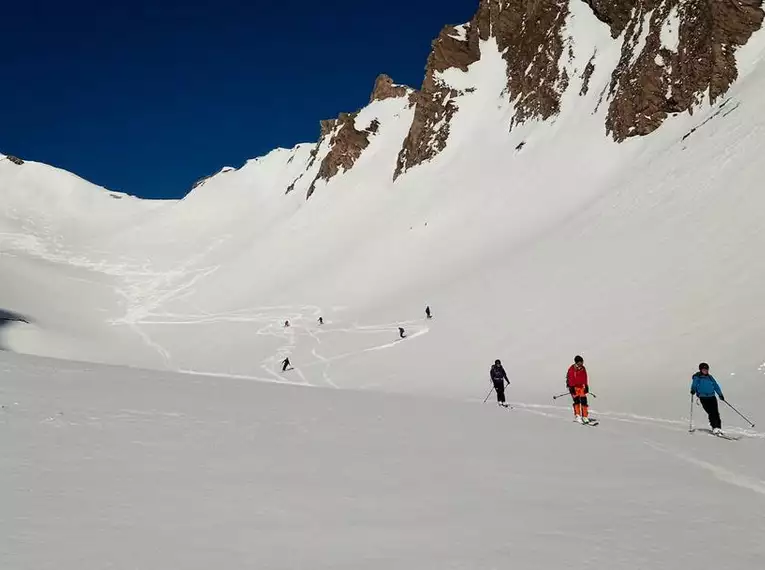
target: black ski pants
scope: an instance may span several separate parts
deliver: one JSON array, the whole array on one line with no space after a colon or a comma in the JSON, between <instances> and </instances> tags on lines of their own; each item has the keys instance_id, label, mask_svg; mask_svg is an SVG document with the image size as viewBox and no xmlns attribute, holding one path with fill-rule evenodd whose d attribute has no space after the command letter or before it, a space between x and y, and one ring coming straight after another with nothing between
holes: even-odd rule
<instances>
[{"instance_id":1,"label":"black ski pants","mask_svg":"<svg viewBox=\"0 0 765 570\"><path fill-rule=\"evenodd\" d=\"M721 428L721 420L719 412L718 403L717 399L714 395L710 397L699 397L702 406L708 415L710 424L713 429L717 428Z\"/></svg>"},{"instance_id":2,"label":"black ski pants","mask_svg":"<svg viewBox=\"0 0 765 570\"><path fill-rule=\"evenodd\" d=\"M493 384L497 395L497 400L500 404L505 402L505 383L503 379L498 380L493 380Z\"/></svg>"}]
</instances>

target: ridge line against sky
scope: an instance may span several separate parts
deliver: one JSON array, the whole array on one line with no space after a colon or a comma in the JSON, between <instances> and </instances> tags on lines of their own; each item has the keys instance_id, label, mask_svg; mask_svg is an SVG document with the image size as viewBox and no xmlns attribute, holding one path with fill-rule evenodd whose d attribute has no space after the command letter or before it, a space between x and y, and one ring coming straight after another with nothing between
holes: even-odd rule
<instances>
[{"instance_id":1,"label":"ridge line against sky","mask_svg":"<svg viewBox=\"0 0 765 570\"><path fill-rule=\"evenodd\" d=\"M330 6L303 0L283 3L193 0L119 2L107 6L93 0L63 4L47 0L15 5L13 21L0 37L8 88L0 90L0 152L61 167L108 189L149 198L182 198L196 180L225 166L238 166L273 149L318 140L319 121L359 109L366 104L378 73L388 73L397 82L419 88L432 41L444 25L468 22L477 8L478 0L388 0L384 5L337 0Z\"/></svg>"}]
</instances>

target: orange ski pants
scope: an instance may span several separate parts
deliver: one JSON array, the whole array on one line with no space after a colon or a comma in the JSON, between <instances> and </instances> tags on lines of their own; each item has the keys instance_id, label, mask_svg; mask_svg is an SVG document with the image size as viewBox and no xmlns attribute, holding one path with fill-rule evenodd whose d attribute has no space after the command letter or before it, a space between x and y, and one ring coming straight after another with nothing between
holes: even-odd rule
<instances>
[{"instance_id":1,"label":"orange ski pants","mask_svg":"<svg viewBox=\"0 0 765 570\"><path fill-rule=\"evenodd\" d=\"M583 417L588 417L588 400L584 386L575 386L574 391L572 395L573 399L573 406L575 415L579 415Z\"/></svg>"}]
</instances>

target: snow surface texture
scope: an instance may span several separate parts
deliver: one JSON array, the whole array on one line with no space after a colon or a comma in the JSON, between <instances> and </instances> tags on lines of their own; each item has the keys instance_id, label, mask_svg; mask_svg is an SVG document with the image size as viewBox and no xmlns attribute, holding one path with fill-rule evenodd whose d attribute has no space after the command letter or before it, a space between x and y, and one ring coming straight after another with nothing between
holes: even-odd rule
<instances>
[{"instance_id":1,"label":"snow surface texture","mask_svg":"<svg viewBox=\"0 0 765 570\"><path fill-rule=\"evenodd\" d=\"M602 424L593 428L575 425L566 407L521 405L507 411L496 406L350 391L332 391L73 363L0 353L0 501L0 567L17 570L270 568L463 569L516 567L556 570L576 566L613 569L758 568L763 558L765 482L762 478L762 434L729 442L701 432L689 434L686 423L601 414Z\"/></svg>"}]
</instances>

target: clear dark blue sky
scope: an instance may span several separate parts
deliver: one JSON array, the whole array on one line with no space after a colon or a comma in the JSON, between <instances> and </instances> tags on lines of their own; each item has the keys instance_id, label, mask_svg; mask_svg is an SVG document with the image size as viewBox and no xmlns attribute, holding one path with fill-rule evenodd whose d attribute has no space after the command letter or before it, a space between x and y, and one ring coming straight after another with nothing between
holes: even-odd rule
<instances>
[{"instance_id":1,"label":"clear dark blue sky","mask_svg":"<svg viewBox=\"0 0 765 570\"><path fill-rule=\"evenodd\" d=\"M25 0L4 11L0 41L0 152L60 166L105 187L141 196L166 198L182 196L195 180L226 165L236 166L273 148L317 139L318 121L365 105L378 72L389 73L397 82L419 87L431 42L443 25L466 22L475 11L478 0L301 0L186 0L48 1Z\"/></svg>"}]
</instances>

